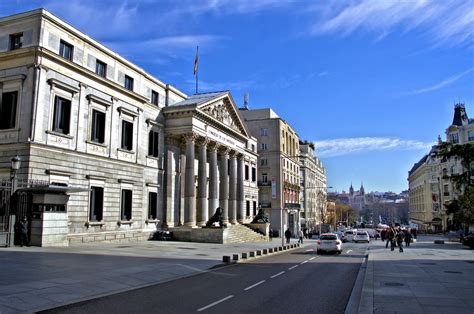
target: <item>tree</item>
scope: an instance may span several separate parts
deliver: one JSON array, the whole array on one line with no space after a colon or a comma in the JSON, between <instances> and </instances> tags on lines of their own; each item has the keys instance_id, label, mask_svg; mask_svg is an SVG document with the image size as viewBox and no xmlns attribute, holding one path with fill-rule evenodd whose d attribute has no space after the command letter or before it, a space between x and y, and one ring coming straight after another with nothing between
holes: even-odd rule
<instances>
[{"instance_id":1,"label":"tree","mask_svg":"<svg viewBox=\"0 0 474 314\"><path fill-rule=\"evenodd\" d=\"M452 158L460 158L460 161L463 168L462 172L458 174L452 174L448 177L453 181L455 188L459 191L463 192L468 187L474 185L474 181L472 179L472 163L474 163L474 144L470 143L462 144L453 144L448 142L444 142L439 145L438 155L442 161L451 159Z\"/></svg>"}]
</instances>

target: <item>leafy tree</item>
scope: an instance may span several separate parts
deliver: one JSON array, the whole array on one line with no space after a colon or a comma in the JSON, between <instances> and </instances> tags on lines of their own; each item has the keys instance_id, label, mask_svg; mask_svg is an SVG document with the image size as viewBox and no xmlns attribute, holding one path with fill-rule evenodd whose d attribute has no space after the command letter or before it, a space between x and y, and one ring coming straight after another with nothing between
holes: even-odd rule
<instances>
[{"instance_id":1,"label":"leafy tree","mask_svg":"<svg viewBox=\"0 0 474 314\"><path fill-rule=\"evenodd\" d=\"M460 158L461 165L463 166L464 171L459 174L451 174L449 178L452 180L457 190L463 192L468 186L472 186L474 182L472 179L473 172L472 174L471 164L474 162L474 143L458 144L453 144L448 142L444 142L439 145L439 149L438 156L443 160L448 160L454 157Z\"/></svg>"}]
</instances>

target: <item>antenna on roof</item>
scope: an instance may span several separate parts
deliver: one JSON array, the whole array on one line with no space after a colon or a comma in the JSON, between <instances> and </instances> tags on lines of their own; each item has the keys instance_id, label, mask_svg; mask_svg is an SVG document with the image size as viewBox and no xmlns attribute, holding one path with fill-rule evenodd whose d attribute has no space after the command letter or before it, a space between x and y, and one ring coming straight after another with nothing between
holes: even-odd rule
<instances>
[{"instance_id":1,"label":"antenna on roof","mask_svg":"<svg viewBox=\"0 0 474 314\"><path fill-rule=\"evenodd\" d=\"M244 109L247 110L248 110L249 96L248 92L245 92L244 97Z\"/></svg>"}]
</instances>

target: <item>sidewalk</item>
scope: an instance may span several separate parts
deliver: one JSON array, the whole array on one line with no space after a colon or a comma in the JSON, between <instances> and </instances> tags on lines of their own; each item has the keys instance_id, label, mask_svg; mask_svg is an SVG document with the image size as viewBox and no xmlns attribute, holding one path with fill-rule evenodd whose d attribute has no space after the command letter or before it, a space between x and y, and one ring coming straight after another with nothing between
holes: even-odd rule
<instances>
[{"instance_id":1,"label":"sidewalk","mask_svg":"<svg viewBox=\"0 0 474 314\"><path fill-rule=\"evenodd\" d=\"M459 243L449 242L447 238L432 236L419 236L418 241L400 253L397 248L393 251L386 249L384 243L379 240L371 242L358 312L363 313L465 313L473 314L474 310L474 251ZM445 240L445 244L433 244L436 239Z\"/></svg>"},{"instance_id":2,"label":"sidewalk","mask_svg":"<svg viewBox=\"0 0 474 314\"><path fill-rule=\"evenodd\" d=\"M204 272L222 263L222 256L236 254L261 249L281 246L281 238L275 238L270 242L233 244L214 244L167 241L149 241L112 244L95 243L78 245L62 248L20 247L0 249L0 314L24 312L29 313L80 301L156 284L171 280ZM306 240L304 246L314 244L314 240ZM291 243L297 243L297 239L292 239Z\"/></svg>"}]
</instances>

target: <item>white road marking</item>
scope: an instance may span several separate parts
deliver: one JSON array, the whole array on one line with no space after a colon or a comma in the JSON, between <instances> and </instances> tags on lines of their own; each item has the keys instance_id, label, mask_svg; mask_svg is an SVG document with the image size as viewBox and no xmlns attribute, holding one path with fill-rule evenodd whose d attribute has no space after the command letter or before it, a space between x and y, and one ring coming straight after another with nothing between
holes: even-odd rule
<instances>
[{"instance_id":1,"label":"white road marking","mask_svg":"<svg viewBox=\"0 0 474 314\"><path fill-rule=\"evenodd\" d=\"M308 249L306 250L304 251L306 252L313 251L313 249Z\"/></svg>"},{"instance_id":2,"label":"white road marking","mask_svg":"<svg viewBox=\"0 0 474 314\"><path fill-rule=\"evenodd\" d=\"M258 282L255 284L248 287L244 289L246 291L251 289L265 282L265 280L261 280L263 281Z\"/></svg>"},{"instance_id":3,"label":"white road marking","mask_svg":"<svg viewBox=\"0 0 474 314\"><path fill-rule=\"evenodd\" d=\"M347 250L346 253L349 253L353 251L354 250Z\"/></svg>"},{"instance_id":4,"label":"white road marking","mask_svg":"<svg viewBox=\"0 0 474 314\"><path fill-rule=\"evenodd\" d=\"M313 257L309 259L310 261L316 258L317 257Z\"/></svg>"},{"instance_id":5,"label":"white road marking","mask_svg":"<svg viewBox=\"0 0 474 314\"><path fill-rule=\"evenodd\" d=\"M304 264L308 262L308 260L304 261L299 264Z\"/></svg>"},{"instance_id":6,"label":"white road marking","mask_svg":"<svg viewBox=\"0 0 474 314\"><path fill-rule=\"evenodd\" d=\"M362 263L362 264L365 263L366 259L366 257L364 257Z\"/></svg>"},{"instance_id":7,"label":"white road marking","mask_svg":"<svg viewBox=\"0 0 474 314\"><path fill-rule=\"evenodd\" d=\"M293 266L287 269L290 270L291 270L299 266L300 265L297 265Z\"/></svg>"},{"instance_id":8,"label":"white road marking","mask_svg":"<svg viewBox=\"0 0 474 314\"><path fill-rule=\"evenodd\" d=\"M210 304L197 310L198 312L203 311L218 304L223 302L229 299L235 297L232 295L230 295L226 297Z\"/></svg>"},{"instance_id":9,"label":"white road marking","mask_svg":"<svg viewBox=\"0 0 474 314\"><path fill-rule=\"evenodd\" d=\"M285 271L282 271L278 273L270 277L270 278L274 278L281 275L285 273Z\"/></svg>"}]
</instances>

